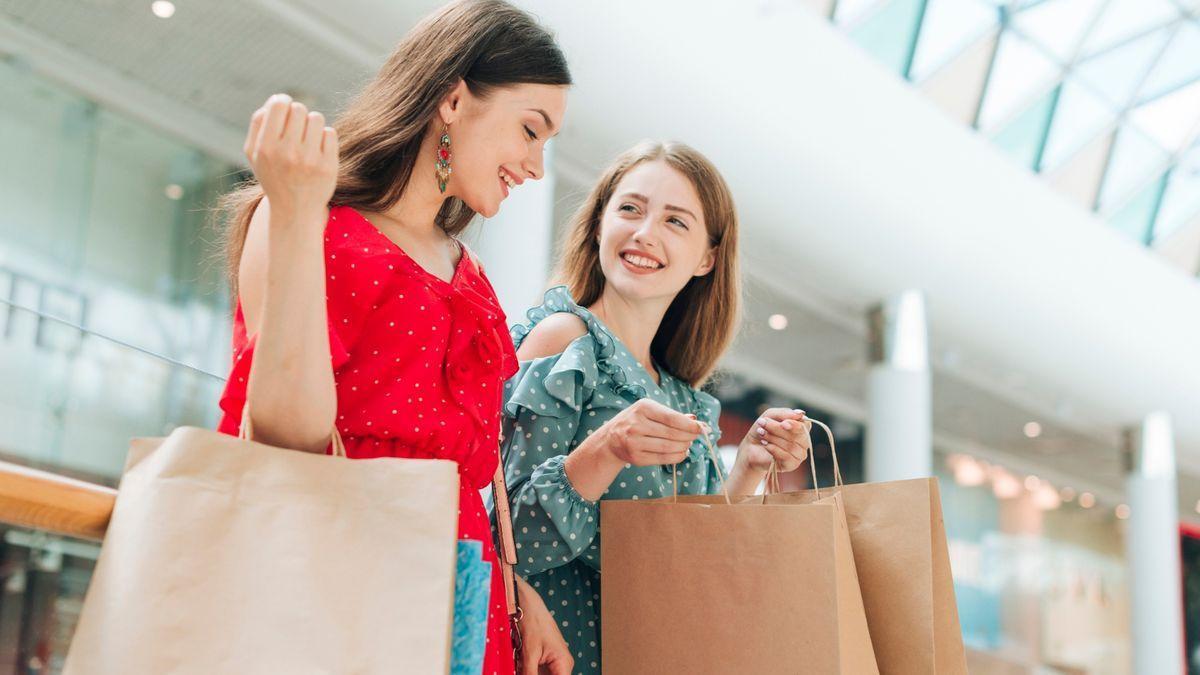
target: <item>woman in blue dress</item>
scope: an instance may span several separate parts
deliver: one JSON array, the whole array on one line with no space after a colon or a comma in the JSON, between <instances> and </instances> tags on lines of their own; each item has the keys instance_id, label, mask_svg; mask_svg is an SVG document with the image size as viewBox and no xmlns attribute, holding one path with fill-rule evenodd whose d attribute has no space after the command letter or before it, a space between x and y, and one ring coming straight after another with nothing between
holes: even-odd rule
<instances>
[{"instance_id":1,"label":"woman in blue dress","mask_svg":"<svg viewBox=\"0 0 1200 675\"><path fill-rule=\"evenodd\" d=\"M503 447L518 557L517 571L540 593L574 655L576 673L600 673L600 499L654 499L672 494L672 477L676 475L680 494L718 493L723 478L732 493L752 494L774 461L783 472L797 468L807 455L809 422L801 410L765 410L742 441L730 471L713 466L704 438L715 447L718 437L719 401L700 390L736 333L740 303L736 212L728 186L707 158L685 144L645 142L622 154L604 174L574 217L557 275L562 284L547 291L543 304L528 310L527 323L512 328L521 369L505 386Z\"/></svg>"}]
</instances>

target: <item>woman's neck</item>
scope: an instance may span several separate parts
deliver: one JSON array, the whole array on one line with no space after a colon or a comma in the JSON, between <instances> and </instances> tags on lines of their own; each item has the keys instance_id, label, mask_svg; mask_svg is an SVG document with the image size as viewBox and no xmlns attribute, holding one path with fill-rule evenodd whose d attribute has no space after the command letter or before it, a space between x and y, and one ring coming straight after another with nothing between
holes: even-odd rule
<instances>
[{"instance_id":1,"label":"woman's neck","mask_svg":"<svg viewBox=\"0 0 1200 675\"><path fill-rule=\"evenodd\" d=\"M437 188L433 170L435 151L433 138L428 133L422 143L408 183L399 199L388 209L379 213L389 226L398 227L405 232L407 236L430 242L439 241L447 237L437 222L437 215L447 197L452 196L452 192L441 193Z\"/></svg>"},{"instance_id":2,"label":"woman's neck","mask_svg":"<svg viewBox=\"0 0 1200 675\"><path fill-rule=\"evenodd\" d=\"M624 297L615 291L611 285L606 286L599 299L587 308L604 323L630 351L632 356L658 381L659 375L651 355L651 347L671 300L633 300Z\"/></svg>"}]
</instances>

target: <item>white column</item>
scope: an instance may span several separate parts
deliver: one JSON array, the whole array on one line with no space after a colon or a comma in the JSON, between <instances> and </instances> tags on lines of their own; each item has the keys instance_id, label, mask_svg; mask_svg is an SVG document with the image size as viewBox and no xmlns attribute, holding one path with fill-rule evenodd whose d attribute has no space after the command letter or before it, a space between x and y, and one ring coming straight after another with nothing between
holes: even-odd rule
<instances>
[{"instance_id":1,"label":"white column","mask_svg":"<svg viewBox=\"0 0 1200 675\"><path fill-rule=\"evenodd\" d=\"M553 225L554 185L553 152L552 143L546 147L545 175L541 180L529 181L515 188L503 203L497 215L472 228L464 238L483 262L487 276L495 288L510 324L522 322L527 308L540 303L553 263Z\"/></svg>"},{"instance_id":2,"label":"white column","mask_svg":"<svg viewBox=\"0 0 1200 675\"><path fill-rule=\"evenodd\" d=\"M1131 618L1135 673L1155 673L1172 674L1184 672L1181 560L1175 457L1171 420L1168 414L1160 412L1147 415L1139 426L1125 432L1126 484L1130 513L1126 535L1127 554L1131 576Z\"/></svg>"},{"instance_id":3,"label":"white column","mask_svg":"<svg viewBox=\"0 0 1200 675\"><path fill-rule=\"evenodd\" d=\"M929 369L926 310L923 294L919 291L910 290L901 293L869 311L870 339L870 363L867 382L866 479L871 482L932 476L931 386Z\"/></svg>"}]
</instances>

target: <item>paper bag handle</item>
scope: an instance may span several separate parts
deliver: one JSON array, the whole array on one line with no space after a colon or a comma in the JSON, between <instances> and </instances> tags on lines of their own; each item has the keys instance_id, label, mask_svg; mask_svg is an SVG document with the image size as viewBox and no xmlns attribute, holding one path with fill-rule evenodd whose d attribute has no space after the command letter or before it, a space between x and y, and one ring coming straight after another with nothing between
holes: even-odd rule
<instances>
[{"instance_id":1,"label":"paper bag handle","mask_svg":"<svg viewBox=\"0 0 1200 675\"><path fill-rule=\"evenodd\" d=\"M813 424L821 427L825 432L830 443L831 454L834 471L834 487L840 487L844 485L838 460L834 438L831 429L824 423L819 420L808 418ZM768 472L763 498L765 504L767 496L781 492L778 467L777 463L773 462ZM811 448L808 459L810 466L813 488L817 498L820 498L819 487L815 467L815 462ZM812 447L810 431L810 448Z\"/></svg>"},{"instance_id":2,"label":"paper bag handle","mask_svg":"<svg viewBox=\"0 0 1200 675\"><path fill-rule=\"evenodd\" d=\"M701 439L708 452L709 457L712 461L724 496L727 504L732 504L731 500L722 470L719 457L709 438L707 425ZM673 466L672 477L672 498L673 502L677 502L678 498L678 464Z\"/></svg>"},{"instance_id":3,"label":"paper bag handle","mask_svg":"<svg viewBox=\"0 0 1200 675\"><path fill-rule=\"evenodd\" d=\"M239 439L248 441L252 440L253 431L249 404L248 400L243 406L241 419L239 427ZM331 443L333 447L333 456L337 457L346 458L347 454L345 446L340 434L335 426L332 431L331 436Z\"/></svg>"}]
</instances>

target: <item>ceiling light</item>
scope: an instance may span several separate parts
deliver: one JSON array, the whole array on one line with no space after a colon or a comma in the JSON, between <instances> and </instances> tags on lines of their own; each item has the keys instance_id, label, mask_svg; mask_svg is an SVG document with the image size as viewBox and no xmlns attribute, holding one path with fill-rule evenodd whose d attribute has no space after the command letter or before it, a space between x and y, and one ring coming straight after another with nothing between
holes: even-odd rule
<instances>
[{"instance_id":1,"label":"ceiling light","mask_svg":"<svg viewBox=\"0 0 1200 675\"><path fill-rule=\"evenodd\" d=\"M954 457L952 468L955 481L960 485L968 487L979 486L986 480L987 475L985 467L980 464L975 458L967 455L958 455Z\"/></svg>"},{"instance_id":2,"label":"ceiling light","mask_svg":"<svg viewBox=\"0 0 1200 675\"><path fill-rule=\"evenodd\" d=\"M1076 495L1076 491L1070 487L1064 487L1060 492L1060 498L1065 502L1069 502L1073 501Z\"/></svg>"},{"instance_id":3,"label":"ceiling light","mask_svg":"<svg viewBox=\"0 0 1200 675\"><path fill-rule=\"evenodd\" d=\"M1024 480L1024 484L1027 490L1033 491L1038 489L1041 483L1040 479L1036 476L1032 475L1028 475Z\"/></svg>"},{"instance_id":4,"label":"ceiling light","mask_svg":"<svg viewBox=\"0 0 1200 675\"><path fill-rule=\"evenodd\" d=\"M1036 490L1033 495L1034 504L1041 510L1053 510L1059 508L1062 502L1058 491L1054 489L1052 485L1046 483Z\"/></svg>"},{"instance_id":5,"label":"ceiling light","mask_svg":"<svg viewBox=\"0 0 1200 675\"><path fill-rule=\"evenodd\" d=\"M1042 433L1042 428L1040 424L1034 420L1024 425L1024 434L1029 438L1037 438Z\"/></svg>"},{"instance_id":6,"label":"ceiling light","mask_svg":"<svg viewBox=\"0 0 1200 675\"><path fill-rule=\"evenodd\" d=\"M182 198L184 193L182 186L175 184L169 184L164 190L166 197L172 200L178 200Z\"/></svg>"},{"instance_id":7,"label":"ceiling light","mask_svg":"<svg viewBox=\"0 0 1200 675\"><path fill-rule=\"evenodd\" d=\"M1081 507L1086 508L1092 508L1095 504L1095 498L1090 492L1085 492L1079 495L1079 503Z\"/></svg>"},{"instance_id":8,"label":"ceiling light","mask_svg":"<svg viewBox=\"0 0 1200 675\"><path fill-rule=\"evenodd\" d=\"M155 0L151 5L151 10L155 16L164 19L170 18L174 15L176 8L173 2L166 0Z\"/></svg>"},{"instance_id":9,"label":"ceiling light","mask_svg":"<svg viewBox=\"0 0 1200 675\"><path fill-rule=\"evenodd\" d=\"M1115 514L1117 518L1123 520L1128 518L1130 514L1130 509L1128 505L1124 504L1119 504L1115 509Z\"/></svg>"},{"instance_id":10,"label":"ceiling light","mask_svg":"<svg viewBox=\"0 0 1200 675\"><path fill-rule=\"evenodd\" d=\"M768 323L771 328L775 330L783 330L787 327L788 323L787 317L781 314L773 314L768 318Z\"/></svg>"},{"instance_id":11,"label":"ceiling light","mask_svg":"<svg viewBox=\"0 0 1200 675\"><path fill-rule=\"evenodd\" d=\"M1000 499L1010 499L1019 496L1021 492L1021 484L1013 475L1003 469L993 470L993 492L996 497Z\"/></svg>"}]
</instances>

